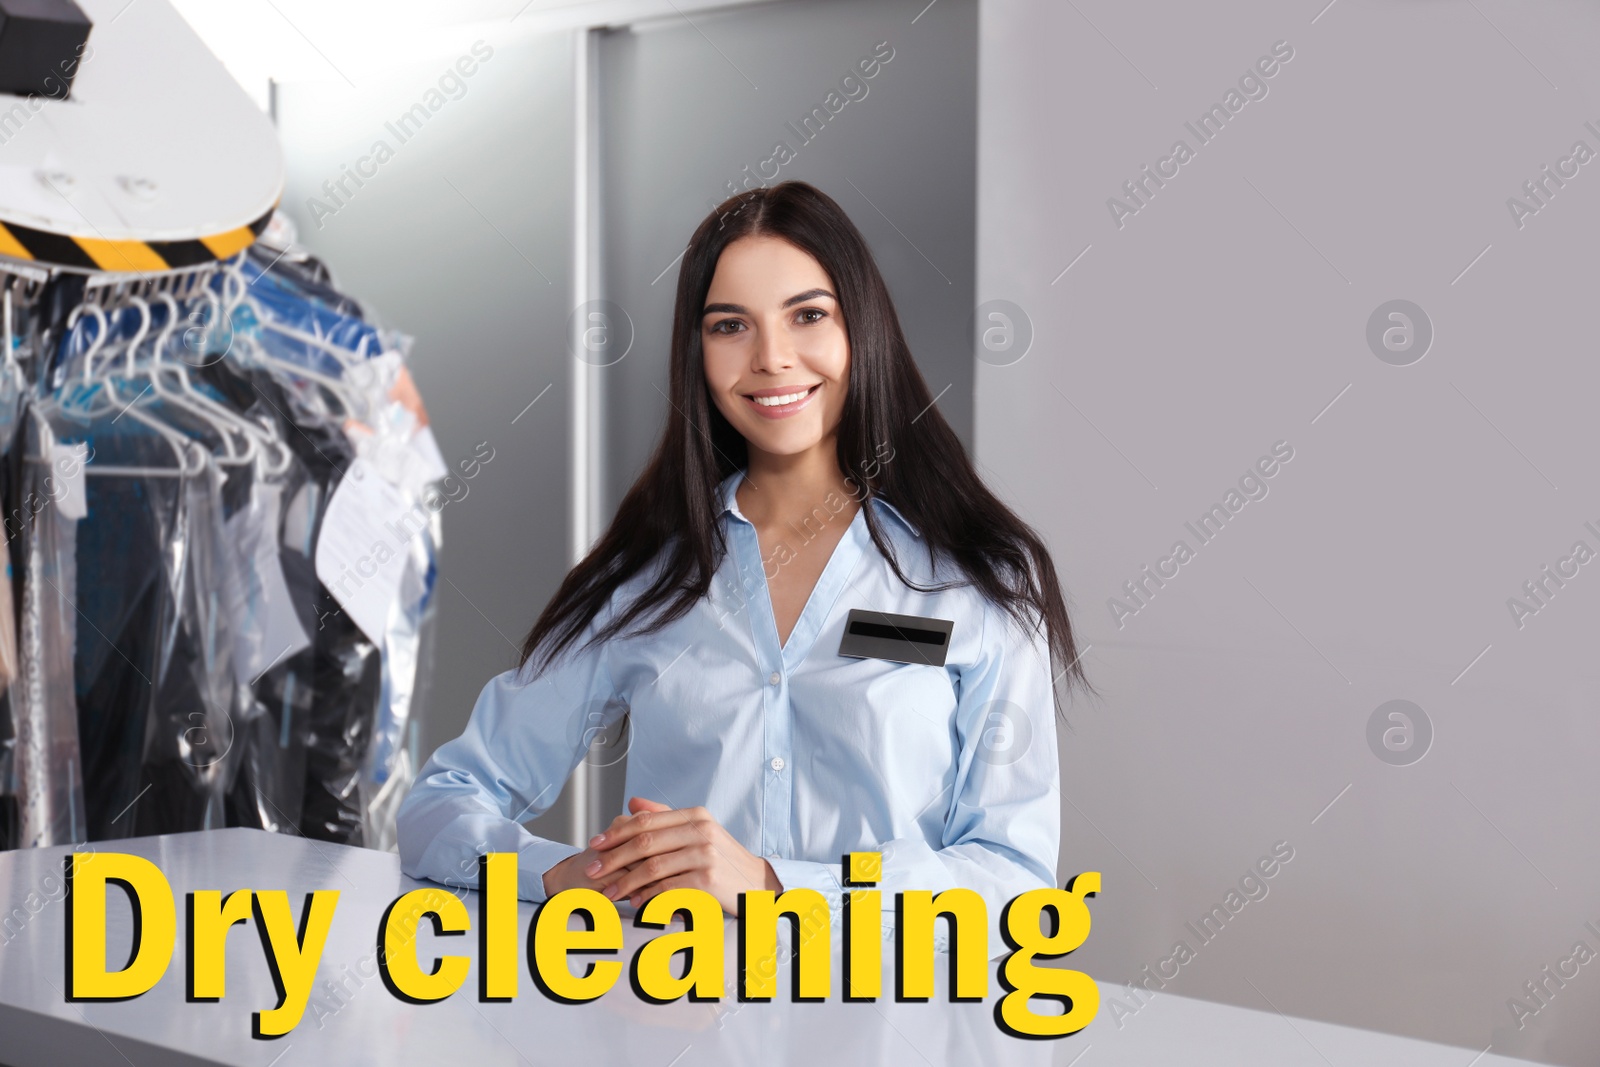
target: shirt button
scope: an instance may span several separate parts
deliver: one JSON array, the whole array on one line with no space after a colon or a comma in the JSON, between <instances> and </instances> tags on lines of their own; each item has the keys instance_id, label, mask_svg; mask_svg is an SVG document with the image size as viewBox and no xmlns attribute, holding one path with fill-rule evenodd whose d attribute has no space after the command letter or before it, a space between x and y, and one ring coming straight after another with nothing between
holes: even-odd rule
<instances>
[{"instance_id":1,"label":"shirt button","mask_svg":"<svg viewBox=\"0 0 1600 1067\"><path fill-rule=\"evenodd\" d=\"M780 685L782 678L779 672L774 671L768 678L769 684L776 686Z\"/></svg>"},{"instance_id":2,"label":"shirt button","mask_svg":"<svg viewBox=\"0 0 1600 1067\"><path fill-rule=\"evenodd\" d=\"M778 757L774 757L770 762L771 768L775 771L781 771L784 769L785 763L784 759L780 756Z\"/></svg>"}]
</instances>

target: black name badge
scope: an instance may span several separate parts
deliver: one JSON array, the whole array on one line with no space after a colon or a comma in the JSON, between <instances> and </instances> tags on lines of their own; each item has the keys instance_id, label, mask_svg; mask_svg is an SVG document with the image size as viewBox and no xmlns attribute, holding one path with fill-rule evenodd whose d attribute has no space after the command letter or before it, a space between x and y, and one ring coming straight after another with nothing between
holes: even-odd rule
<instances>
[{"instance_id":1,"label":"black name badge","mask_svg":"<svg viewBox=\"0 0 1600 1067\"><path fill-rule=\"evenodd\" d=\"M944 666L954 622L950 620L878 612L861 609L850 609L839 649L840 655L858 658L876 658L906 663Z\"/></svg>"}]
</instances>

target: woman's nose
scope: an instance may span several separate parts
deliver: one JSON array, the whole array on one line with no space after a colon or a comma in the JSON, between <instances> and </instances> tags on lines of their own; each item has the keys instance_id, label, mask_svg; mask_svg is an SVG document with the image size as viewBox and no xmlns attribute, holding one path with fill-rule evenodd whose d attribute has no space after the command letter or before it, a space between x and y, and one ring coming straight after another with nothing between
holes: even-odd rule
<instances>
[{"instance_id":1,"label":"woman's nose","mask_svg":"<svg viewBox=\"0 0 1600 1067\"><path fill-rule=\"evenodd\" d=\"M794 364L795 356L792 346L783 331L770 328L762 328L758 334L754 348L753 369L760 371L774 372L786 369Z\"/></svg>"}]
</instances>

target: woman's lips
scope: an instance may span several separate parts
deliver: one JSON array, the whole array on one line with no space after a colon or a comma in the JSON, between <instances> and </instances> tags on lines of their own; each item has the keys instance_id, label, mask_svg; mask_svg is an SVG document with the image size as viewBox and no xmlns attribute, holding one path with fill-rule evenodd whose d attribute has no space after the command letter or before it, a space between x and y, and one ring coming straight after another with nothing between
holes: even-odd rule
<instances>
[{"instance_id":1,"label":"woman's lips","mask_svg":"<svg viewBox=\"0 0 1600 1067\"><path fill-rule=\"evenodd\" d=\"M744 401L758 414L769 419L777 419L789 416L805 408L820 388L821 382L802 392L799 398L782 404L760 404L753 396L743 396ZM801 393L800 389L794 392Z\"/></svg>"}]
</instances>

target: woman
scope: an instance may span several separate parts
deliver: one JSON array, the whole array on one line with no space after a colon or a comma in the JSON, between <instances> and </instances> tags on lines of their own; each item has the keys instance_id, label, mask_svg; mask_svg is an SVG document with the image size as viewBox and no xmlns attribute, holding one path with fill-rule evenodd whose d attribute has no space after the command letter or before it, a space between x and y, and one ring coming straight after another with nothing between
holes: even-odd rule
<instances>
[{"instance_id":1,"label":"woman","mask_svg":"<svg viewBox=\"0 0 1600 1067\"><path fill-rule=\"evenodd\" d=\"M987 898L992 932L1006 900L1055 882L1060 823L1053 680L1085 681L1053 564L1041 540L984 486L916 370L884 282L861 235L833 199L794 180L734 196L698 226L681 261L671 347L670 409L661 443L601 540L566 578L525 639L522 667L489 681L463 735L437 749L399 812L399 847L406 874L471 886L483 851L520 852L521 896L536 902L567 888L587 887L635 905L670 887L702 888L736 915L741 891L808 886L823 891L838 929L843 853L881 851L886 926L892 925L894 892L968 886ZM628 809L583 847L537 838L520 825L548 808L597 729L612 730L629 714ZM922 643L900 640L900 629L846 628L852 609L925 619Z\"/></svg>"}]
</instances>

